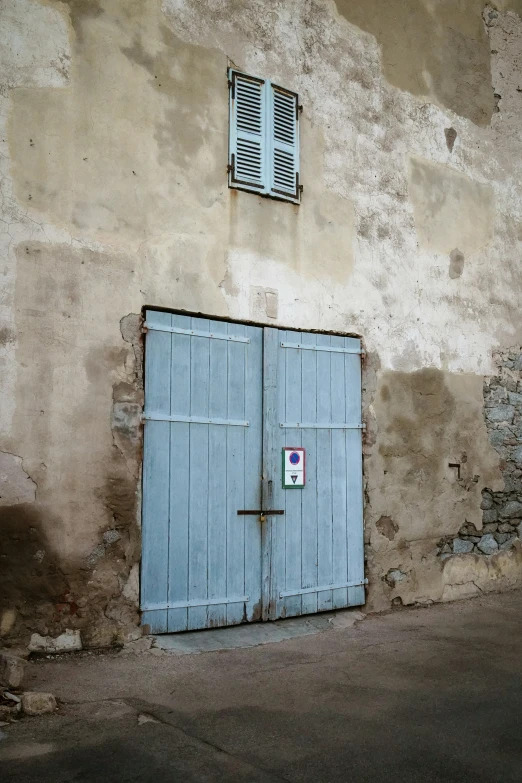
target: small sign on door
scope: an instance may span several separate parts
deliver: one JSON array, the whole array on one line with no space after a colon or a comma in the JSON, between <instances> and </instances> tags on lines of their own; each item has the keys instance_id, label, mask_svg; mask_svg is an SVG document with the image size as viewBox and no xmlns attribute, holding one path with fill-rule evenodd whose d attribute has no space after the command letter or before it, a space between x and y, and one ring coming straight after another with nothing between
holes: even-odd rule
<instances>
[{"instance_id":1,"label":"small sign on door","mask_svg":"<svg viewBox=\"0 0 522 783\"><path fill-rule=\"evenodd\" d=\"M297 488L301 489L305 486L306 478L306 472L305 465L306 459L305 448L283 447L282 454L282 484L283 488Z\"/></svg>"}]
</instances>

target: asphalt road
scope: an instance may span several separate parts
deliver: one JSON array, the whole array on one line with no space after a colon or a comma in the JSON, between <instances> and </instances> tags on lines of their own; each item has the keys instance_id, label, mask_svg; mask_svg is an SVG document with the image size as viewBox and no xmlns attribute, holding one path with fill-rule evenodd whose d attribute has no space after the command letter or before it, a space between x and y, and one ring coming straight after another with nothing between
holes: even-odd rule
<instances>
[{"instance_id":1,"label":"asphalt road","mask_svg":"<svg viewBox=\"0 0 522 783\"><path fill-rule=\"evenodd\" d=\"M472 781L476 783L522 781L522 594L518 592L369 618L349 629L329 630L260 647L184 655L163 654L70 656L55 660L32 663L29 667L28 688L53 691L62 702L56 714L39 718L26 718L2 730L7 736L0 741L0 780L22 783L94 781L150 781L266 783L280 781L311 783Z\"/></svg>"}]
</instances>

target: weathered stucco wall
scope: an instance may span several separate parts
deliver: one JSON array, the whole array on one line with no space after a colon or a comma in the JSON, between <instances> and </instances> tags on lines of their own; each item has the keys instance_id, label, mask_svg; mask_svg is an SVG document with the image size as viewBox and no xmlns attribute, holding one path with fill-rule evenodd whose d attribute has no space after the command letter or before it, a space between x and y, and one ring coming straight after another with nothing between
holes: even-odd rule
<instances>
[{"instance_id":1,"label":"weathered stucco wall","mask_svg":"<svg viewBox=\"0 0 522 783\"><path fill-rule=\"evenodd\" d=\"M0 632L7 639L80 627L87 645L125 639L137 622L142 375L139 313L144 304L305 329L334 330L362 335L368 354L365 369L365 419L366 534L370 608L450 598L513 584L520 576L520 547L483 559L472 556L437 557L439 542L469 522L481 528L481 491L504 489L500 457L488 440L482 394L483 378L495 374L493 351L521 344L519 264L522 245L520 56L522 41L521 3L432 0L279 0L275 2L170 0L4 0L0 14L1 227L0 374L2 380L0 538L2 547ZM299 207L228 189L226 173L228 125L227 65L232 64L298 91L304 107L301 136L303 201ZM461 479L448 463L461 463Z\"/></svg>"}]
</instances>

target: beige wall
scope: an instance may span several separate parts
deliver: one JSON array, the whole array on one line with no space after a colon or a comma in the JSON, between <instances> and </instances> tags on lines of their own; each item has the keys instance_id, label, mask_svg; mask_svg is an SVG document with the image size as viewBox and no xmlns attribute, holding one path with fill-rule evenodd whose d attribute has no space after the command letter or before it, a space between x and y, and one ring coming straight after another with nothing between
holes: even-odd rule
<instances>
[{"instance_id":1,"label":"beige wall","mask_svg":"<svg viewBox=\"0 0 522 783\"><path fill-rule=\"evenodd\" d=\"M0 14L1 220L0 374L2 379L0 476L8 488L0 498L5 603L0 610L0 632L8 638L80 627L87 645L123 639L137 621L141 375L139 315L144 304L285 326L360 334L368 352L364 375L367 433L365 446L366 526L370 608L386 608L394 598L404 603L445 599L515 583L520 570L519 549L495 555L495 565L472 558L436 559L436 542L468 520L481 526L481 488L502 489L498 455L488 443L482 404L482 379L493 372L492 351L520 343L520 258L522 231L519 52L522 36L519 0L483 6L476 0L350 0L202 1L188 0L4 0ZM230 64L298 91L304 107L301 136L303 201L298 207L227 189L228 94L225 68ZM466 453L467 463L460 483L447 465ZM390 569L401 569L407 576L393 587L384 578Z\"/></svg>"}]
</instances>

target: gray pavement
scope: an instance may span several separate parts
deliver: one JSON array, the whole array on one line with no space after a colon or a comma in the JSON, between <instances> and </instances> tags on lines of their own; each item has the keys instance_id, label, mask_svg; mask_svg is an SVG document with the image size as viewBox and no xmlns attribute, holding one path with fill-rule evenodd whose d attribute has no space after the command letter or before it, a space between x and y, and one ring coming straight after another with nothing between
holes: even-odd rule
<instances>
[{"instance_id":1,"label":"gray pavement","mask_svg":"<svg viewBox=\"0 0 522 783\"><path fill-rule=\"evenodd\" d=\"M232 649L204 650L213 647L211 634L191 643L194 649L170 652L155 650L139 654L72 655L29 663L27 688L53 691L61 702L57 714L25 719L2 730L7 736L0 741L0 780L5 781L64 781L173 781L214 783L218 781L332 783L354 781L421 782L443 781L522 782L522 593L518 591L461 602L370 617L353 625L348 615L310 624L306 633L293 632L290 639Z\"/></svg>"}]
</instances>

